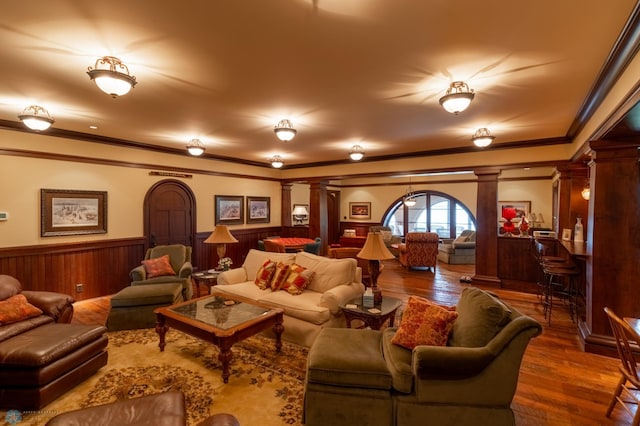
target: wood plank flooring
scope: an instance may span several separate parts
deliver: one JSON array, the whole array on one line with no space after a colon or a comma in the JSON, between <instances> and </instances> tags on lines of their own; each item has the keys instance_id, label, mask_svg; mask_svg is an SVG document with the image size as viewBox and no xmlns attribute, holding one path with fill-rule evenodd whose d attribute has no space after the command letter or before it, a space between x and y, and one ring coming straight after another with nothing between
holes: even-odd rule
<instances>
[{"instance_id":1,"label":"wood plank flooring","mask_svg":"<svg viewBox=\"0 0 640 426\"><path fill-rule=\"evenodd\" d=\"M570 319L567 310L563 308L554 309L552 325L547 327L536 295L491 288L496 294L522 312L533 317L543 324L543 334L532 340L526 351L521 368L518 387L512 406L516 416L516 423L523 426L602 425L631 425L631 416L618 405L609 420L604 414L612 392L617 383L619 376L617 359L583 352L575 326ZM408 271L401 267L397 261L383 261L384 268L378 282L384 294L407 301L409 295L415 294L445 304L455 304L462 289L470 284L460 283L460 276L474 274L474 265L449 265L439 262L436 272L416 270ZM79 323L104 324L108 315L109 297L76 302L73 322Z\"/></svg>"}]
</instances>

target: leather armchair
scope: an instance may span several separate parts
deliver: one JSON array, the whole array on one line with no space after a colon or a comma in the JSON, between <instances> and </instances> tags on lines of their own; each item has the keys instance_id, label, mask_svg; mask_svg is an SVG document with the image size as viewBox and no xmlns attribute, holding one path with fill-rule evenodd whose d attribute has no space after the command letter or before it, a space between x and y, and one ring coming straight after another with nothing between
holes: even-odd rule
<instances>
[{"instance_id":1,"label":"leather armchair","mask_svg":"<svg viewBox=\"0 0 640 426\"><path fill-rule=\"evenodd\" d=\"M181 283L183 287L183 299L187 300L191 299L193 295L193 291L191 279L193 268L191 263L192 247L178 244L172 245L164 245L151 248L147 250L144 260L155 259L168 254L171 266L176 275L166 275L148 278L144 265L138 266L130 271L131 286L140 285L160 284L175 283Z\"/></svg>"},{"instance_id":2,"label":"leather armchair","mask_svg":"<svg viewBox=\"0 0 640 426\"><path fill-rule=\"evenodd\" d=\"M439 237L437 233L431 232L411 232L407 234L404 244L399 245L399 260L402 265L409 269L416 267L426 267L435 269L437 261L438 247Z\"/></svg>"}]
</instances>

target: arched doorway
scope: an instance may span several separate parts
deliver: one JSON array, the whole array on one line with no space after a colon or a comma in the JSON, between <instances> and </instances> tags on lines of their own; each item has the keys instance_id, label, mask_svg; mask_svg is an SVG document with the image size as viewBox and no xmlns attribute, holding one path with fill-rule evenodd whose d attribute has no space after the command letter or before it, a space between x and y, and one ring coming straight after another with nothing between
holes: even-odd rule
<instances>
[{"instance_id":1,"label":"arched doorway","mask_svg":"<svg viewBox=\"0 0 640 426\"><path fill-rule=\"evenodd\" d=\"M194 247L196 231L196 204L195 197L190 188L181 181L173 180L163 180L153 185L146 194L144 202L144 228L145 244L147 248L167 244L181 244Z\"/></svg>"}]
</instances>

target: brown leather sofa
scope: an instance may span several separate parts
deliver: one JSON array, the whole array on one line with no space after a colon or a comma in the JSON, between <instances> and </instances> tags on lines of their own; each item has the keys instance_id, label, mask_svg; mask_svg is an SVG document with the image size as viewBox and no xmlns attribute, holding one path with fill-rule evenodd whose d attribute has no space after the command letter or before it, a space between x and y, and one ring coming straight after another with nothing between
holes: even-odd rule
<instances>
[{"instance_id":1,"label":"brown leather sofa","mask_svg":"<svg viewBox=\"0 0 640 426\"><path fill-rule=\"evenodd\" d=\"M92 407L80 409L60 414L48 421L45 426L102 426L117 425L121 426L134 425L141 425L186 426L186 419L185 398L183 393L178 391L170 391L168 392L129 399ZM220 413L212 416L200 422L197 426L240 426L236 418L230 414Z\"/></svg>"},{"instance_id":2,"label":"brown leather sofa","mask_svg":"<svg viewBox=\"0 0 640 426\"><path fill-rule=\"evenodd\" d=\"M15 278L7 275L0 275L0 301L7 310L19 294L25 296L27 302L42 311L41 314L31 311L25 319L3 318L4 322L0 322L0 408L30 410L41 408L86 379L107 363L106 347L108 342L105 326L71 324L74 299L70 296L58 293L42 291L22 291L21 283Z\"/></svg>"}]
</instances>

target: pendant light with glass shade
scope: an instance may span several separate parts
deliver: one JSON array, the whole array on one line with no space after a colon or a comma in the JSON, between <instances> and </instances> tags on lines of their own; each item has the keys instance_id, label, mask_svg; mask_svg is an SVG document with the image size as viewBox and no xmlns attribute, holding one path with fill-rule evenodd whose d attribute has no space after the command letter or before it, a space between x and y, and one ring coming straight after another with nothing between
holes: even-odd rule
<instances>
[{"instance_id":1,"label":"pendant light with glass shade","mask_svg":"<svg viewBox=\"0 0 640 426\"><path fill-rule=\"evenodd\" d=\"M195 138L191 140L187 146L187 149L190 155L195 156L199 156L203 154L205 150L205 148L201 141L197 138Z\"/></svg>"},{"instance_id":2,"label":"pendant light with glass shade","mask_svg":"<svg viewBox=\"0 0 640 426\"><path fill-rule=\"evenodd\" d=\"M44 108L36 105L32 105L25 108L18 116L18 117L28 128L33 130L40 131L47 130L55 121L48 111Z\"/></svg>"},{"instance_id":3,"label":"pendant light with glass shade","mask_svg":"<svg viewBox=\"0 0 640 426\"><path fill-rule=\"evenodd\" d=\"M359 161L360 160L364 157L365 153L362 147L361 146L356 144L351 149L349 153L350 158L355 161Z\"/></svg>"},{"instance_id":4,"label":"pendant light with glass shade","mask_svg":"<svg viewBox=\"0 0 640 426\"><path fill-rule=\"evenodd\" d=\"M465 111L473 99L475 95L473 91L465 82L459 81L455 81L451 83L444 96L439 99L439 102L446 111L456 115L460 112Z\"/></svg>"},{"instance_id":5,"label":"pendant light with glass shade","mask_svg":"<svg viewBox=\"0 0 640 426\"><path fill-rule=\"evenodd\" d=\"M296 136L297 130L293 126L290 120L286 119L283 119L274 127L274 131L279 140L286 142L290 141Z\"/></svg>"},{"instance_id":6,"label":"pendant light with glass shade","mask_svg":"<svg viewBox=\"0 0 640 426\"><path fill-rule=\"evenodd\" d=\"M403 198L403 202L405 206L410 207L411 207L415 206L416 202L415 195L412 188L411 183L411 176L410 178L409 187L408 187L406 192Z\"/></svg>"},{"instance_id":7,"label":"pendant light with glass shade","mask_svg":"<svg viewBox=\"0 0 640 426\"><path fill-rule=\"evenodd\" d=\"M284 164L283 160L280 155L274 155L270 160L272 167L277 168L281 168Z\"/></svg>"},{"instance_id":8,"label":"pendant light with glass shade","mask_svg":"<svg viewBox=\"0 0 640 426\"><path fill-rule=\"evenodd\" d=\"M473 134L472 139L473 143L478 147L487 147L492 143L495 138L491 133L488 128L480 128Z\"/></svg>"}]
</instances>

